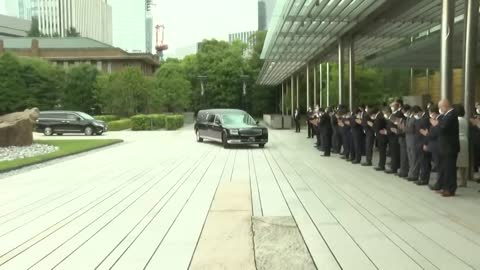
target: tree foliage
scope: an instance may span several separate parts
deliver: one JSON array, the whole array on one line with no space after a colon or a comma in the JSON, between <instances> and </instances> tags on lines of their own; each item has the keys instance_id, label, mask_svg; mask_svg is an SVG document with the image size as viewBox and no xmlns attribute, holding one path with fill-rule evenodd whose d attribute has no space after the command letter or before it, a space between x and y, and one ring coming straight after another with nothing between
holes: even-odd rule
<instances>
[{"instance_id":1,"label":"tree foliage","mask_svg":"<svg viewBox=\"0 0 480 270\"><path fill-rule=\"evenodd\" d=\"M191 84L187 77L184 67L179 61L166 61L158 71L156 74L156 84L160 105L168 112L182 111L188 108L191 102Z\"/></svg>"},{"instance_id":2,"label":"tree foliage","mask_svg":"<svg viewBox=\"0 0 480 270\"><path fill-rule=\"evenodd\" d=\"M98 101L95 90L98 73L98 70L92 65L85 64L83 65L75 66L67 71L65 85L65 96L63 100L63 107L70 110L76 110L90 113L94 113L98 111Z\"/></svg>"}]
</instances>

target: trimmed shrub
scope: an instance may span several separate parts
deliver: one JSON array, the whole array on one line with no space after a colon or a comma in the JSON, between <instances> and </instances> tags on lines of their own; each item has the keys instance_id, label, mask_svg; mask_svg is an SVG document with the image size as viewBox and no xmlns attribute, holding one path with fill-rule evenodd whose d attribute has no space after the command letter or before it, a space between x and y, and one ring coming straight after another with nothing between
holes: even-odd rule
<instances>
[{"instance_id":1,"label":"trimmed shrub","mask_svg":"<svg viewBox=\"0 0 480 270\"><path fill-rule=\"evenodd\" d=\"M119 131L123 130L130 129L132 125L132 121L129 119L122 119L124 120L120 120L109 122L108 125L108 130L111 131Z\"/></svg>"},{"instance_id":2,"label":"trimmed shrub","mask_svg":"<svg viewBox=\"0 0 480 270\"><path fill-rule=\"evenodd\" d=\"M94 116L94 118L97 120L103 121L108 123L111 122L115 121L120 120L120 117L119 116L111 115L102 115L98 116Z\"/></svg>"},{"instance_id":3,"label":"trimmed shrub","mask_svg":"<svg viewBox=\"0 0 480 270\"><path fill-rule=\"evenodd\" d=\"M183 127L184 123L184 116L182 115L167 115L165 119L165 126L167 130L175 130L180 128Z\"/></svg>"},{"instance_id":4,"label":"trimmed shrub","mask_svg":"<svg viewBox=\"0 0 480 270\"><path fill-rule=\"evenodd\" d=\"M155 130L165 128L165 115L159 114L153 114L151 115L138 115L134 116L131 118L132 126L132 130L136 131Z\"/></svg>"},{"instance_id":5,"label":"trimmed shrub","mask_svg":"<svg viewBox=\"0 0 480 270\"><path fill-rule=\"evenodd\" d=\"M136 131L140 131L147 130L147 116L145 115L136 115L130 118L131 122L131 126L132 130Z\"/></svg>"}]
</instances>

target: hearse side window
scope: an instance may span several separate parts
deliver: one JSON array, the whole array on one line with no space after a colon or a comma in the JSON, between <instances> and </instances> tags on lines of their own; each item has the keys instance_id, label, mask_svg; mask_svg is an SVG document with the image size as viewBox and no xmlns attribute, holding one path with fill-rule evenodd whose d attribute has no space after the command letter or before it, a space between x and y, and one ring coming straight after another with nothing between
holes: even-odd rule
<instances>
[{"instance_id":1,"label":"hearse side window","mask_svg":"<svg viewBox=\"0 0 480 270\"><path fill-rule=\"evenodd\" d=\"M209 114L207 117L207 122L212 123L213 123L215 119L215 115L213 114Z\"/></svg>"},{"instance_id":2,"label":"hearse side window","mask_svg":"<svg viewBox=\"0 0 480 270\"><path fill-rule=\"evenodd\" d=\"M221 124L221 116L220 115L216 115L215 118L214 123L219 124Z\"/></svg>"}]
</instances>

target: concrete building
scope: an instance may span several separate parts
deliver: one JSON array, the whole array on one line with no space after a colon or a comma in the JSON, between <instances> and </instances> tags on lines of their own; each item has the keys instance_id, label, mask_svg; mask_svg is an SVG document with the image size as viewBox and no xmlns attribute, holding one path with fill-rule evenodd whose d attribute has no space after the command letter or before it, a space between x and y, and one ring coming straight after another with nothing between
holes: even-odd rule
<instances>
[{"instance_id":1,"label":"concrete building","mask_svg":"<svg viewBox=\"0 0 480 270\"><path fill-rule=\"evenodd\" d=\"M270 25L270 23L272 19L277 0L259 0L258 3L258 30L261 31L267 31Z\"/></svg>"},{"instance_id":2,"label":"concrete building","mask_svg":"<svg viewBox=\"0 0 480 270\"><path fill-rule=\"evenodd\" d=\"M247 46L245 53L247 55L252 51L254 47L256 42L255 35L258 31L249 31L245 32L242 32L229 34L229 42L231 43L237 40L238 40L246 44Z\"/></svg>"},{"instance_id":3,"label":"concrete building","mask_svg":"<svg viewBox=\"0 0 480 270\"><path fill-rule=\"evenodd\" d=\"M21 18L30 20L35 16L38 20L39 28L42 33L51 36L58 35L62 37L67 37L67 30L73 27L79 32L81 36L91 38L108 44L112 44L112 9L107 0L90 0L86 1L70 0L58 0L54 1L48 0L8 0L8 5L6 5L6 13Z\"/></svg>"},{"instance_id":4,"label":"concrete building","mask_svg":"<svg viewBox=\"0 0 480 270\"><path fill-rule=\"evenodd\" d=\"M129 52L143 52L152 50L152 43L150 43L150 50L147 50L147 41L148 39L152 40L153 28L153 18L150 22L148 19L147 13L149 13L149 2L138 0L134 1L130 0L110 0L109 3L112 7L113 31L113 45ZM150 23L150 29L147 28Z\"/></svg>"},{"instance_id":5,"label":"concrete building","mask_svg":"<svg viewBox=\"0 0 480 270\"><path fill-rule=\"evenodd\" d=\"M89 38L80 37L74 38L6 38L0 39L0 54L7 52L11 52L19 56L32 57L38 57L49 61L54 64L62 66L66 68L76 65L84 63L95 65L99 70L109 73L117 71L129 66L138 67L143 71L145 75L153 75L156 70L159 66L159 62L157 57L151 54L141 53L128 53L121 49Z\"/></svg>"},{"instance_id":6,"label":"concrete building","mask_svg":"<svg viewBox=\"0 0 480 270\"><path fill-rule=\"evenodd\" d=\"M0 15L0 38L3 37L25 37L30 29L31 23L31 21L17 18L8 16Z\"/></svg>"}]
</instances>

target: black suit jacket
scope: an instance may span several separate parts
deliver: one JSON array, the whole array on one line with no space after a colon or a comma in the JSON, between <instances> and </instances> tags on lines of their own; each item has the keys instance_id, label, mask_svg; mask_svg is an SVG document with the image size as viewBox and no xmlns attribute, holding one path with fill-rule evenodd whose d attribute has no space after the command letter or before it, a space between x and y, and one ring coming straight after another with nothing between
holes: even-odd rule
<instances>
[{"instance_id":1,"label":"black suit jacket","mask_svg":"<svg viewBox=\"0 0 480 270\"><path fill-rule=\"evenodd\" d=\"M425 129L425 130L429 130L431 125L430 123L430 119L428 113L425 113L422 118L421 118L415 122L414 126L415 132L414 130L415 136L415 142L417 147L423 147L423 145L428 145L428 136L425 136L420 133L420 130Z\"/></svg>"},{"instance_id":2,"label":"black suit jacket","mask_svg":"<svg viewBox=\"0 0 480 270\"><path fill-rule=\"evenodd\" d=\"M459 130L458 114L455 110L451 110L439 120L438 126L438 137L439 149L439 155L452 155L460 153Z\"/></svg>"},{"instance_id":3,"label":"black suit jacket","mask_svg":"<svg viewBox=\"0 0 480 270\"><path fill-rule=\"evenodd\" d=\"M326 113L323 113L320 117L320 121L319 126L326 136L327 135L331 135L333 131L330 114Z\"/></svg>"},{"instance_id":4,"label":"black suit jacket","mask_svg":"<svg viewBox=\"0 0 480 270\"><path fill-rule=\"evenodd\" d=\"M382 113L379 113L374 121L373 128L373 129L378 140L385 140L387 136L385 135L380 134L380 131L387 128L387 121Z\"/></svg>"},{"instance_id":5,"label":"black suit jacket","mask_svg":"<svg viewBox=\"0 0 480 270\"><path fill-rule=\"evenodd\" d=\"M438 146L439 144L438 140L439 136L439 127L438 125L434 127L429 123L430 128L429 129L429 133L427 137L428 145L427 143L428 149L428 151L433 153L434 154L438 154L439 148ZM443 117L443 115L441 115L436 119L440 121Z\"/></svg>"}]
</instances>

